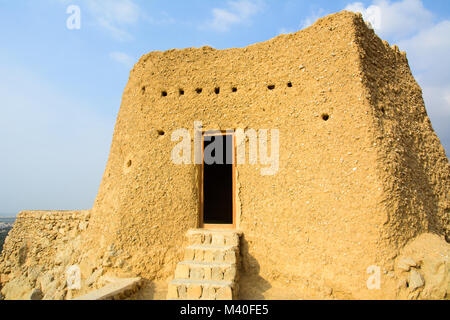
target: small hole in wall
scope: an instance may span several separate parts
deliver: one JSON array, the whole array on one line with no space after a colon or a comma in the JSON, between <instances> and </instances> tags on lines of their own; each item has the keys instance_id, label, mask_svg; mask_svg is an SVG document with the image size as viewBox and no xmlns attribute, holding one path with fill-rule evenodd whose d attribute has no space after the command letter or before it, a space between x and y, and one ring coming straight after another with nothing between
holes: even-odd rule
<instances>
[{"instance_id":1,"label":"small hole in wall","mask_svg":"<svg viewBox=\"0 0 450 320\"><path fill-rule=\"evenodd\" d=\"M274 90L275 89L275 85L269 85L268 88L270 90Z\"/></svg>"},{"instance_id":2,"label":"small hole in wall","mask_svg":"<svg viewBox=\"0 0 450 320\"><path fill-rule=\"evenodd\" d=\"M179 89L179 94L180 96L185 94L185 93L183 89Z\"/></svg>"},{"instance_id":3,"label":"small hole in wall","mask_svg":"<svg viewBox=\"0 0 450 320\"><path fill-rule=\"evenodd\" d=\"M382 106L381 111L383 114L384 116L385 112L386 112L384 106L383 108Z\"/></svg>"},{"instance_id":4,"label":"small hole in wall","mask_svg":"<svg viewBox=\"0 0 450 320\"><path fill-rule=\"evenodd\" d=\"M130 168L132 165L132 160L128 160L126 164L127 168Z\"/></svg>"},{"instance_id":5,"label":"small hole in wall","mask_svg":"<svg viewBox=\"0 0 450 320\"><path fill-rule=\"evenodd\" d=\"M292 82L288 82L287 85L287 87L292 88L290 87L294 87L293 86Z\"/></svg>"},{"instance_id":6,"label":"small hole in wall","mask_svg":"<svg viewBox=\"0 0 450 320\"><path fill-rule=\"evenodd\" d=\"M203 90L202 88L198 88L195 90L197 94L201 94Z\"/></svg>"},{"instance_id":7,"label":"small hole in wall","mask_svg":"<svg viewBox=\"0 0 450 320\"><path fill-rule=\"evenodd\" d=\"M161 97L166 97L168 95L167 91L162 91L161 95L163 96Z\"/></svg>"},{"instance_id":8,"label":"small hole in wall","mask_svg":"<svg viewBox=\"0 0 450 320\"><path fill-rule=\"evenodd\" d=\"M327 114L322 114L322 120L327 121L329 120L330 116Z\"/></svg>"},{"instance_id":9,"label":"small hole in wall","mask_svg":"<svg viewBox=\"0 0 450 320\"><path fill-rule=\"evenodd\" d=\"M160 136L164 136L165 134L166 133L162 130L157 130L158 135Z\"/></svg>"},{"instance_id":10,"label":"small hole in wall","mask_svg":"<svg viewBox=\"0 0 450 320\"><path fill-rule=\"evenodd\" d=\"M220 88L218 87L216 87L214 91L216 95L217 94L220 94Z\"/></svg>"},{"instance_id":11,"label":"small hole in wall","mask_svg":"<svg viewBox=\"0 0 450 320\"><path fill-rule=\"evenodd\" d=\"M146 90L146 88L144 85L141 89L141 93L144 94L145 94Z\"/></svg>"},{"instance_id":12,"label":"small hole in wall","mask_svg":"<svg viewBox=\"0 0 450 320\"><path fill-rule=\"evenodd\" d=\"M237 88L235 87L233 87L232 90L232 92L237 92Z\"/></svg>"}]
</instances>

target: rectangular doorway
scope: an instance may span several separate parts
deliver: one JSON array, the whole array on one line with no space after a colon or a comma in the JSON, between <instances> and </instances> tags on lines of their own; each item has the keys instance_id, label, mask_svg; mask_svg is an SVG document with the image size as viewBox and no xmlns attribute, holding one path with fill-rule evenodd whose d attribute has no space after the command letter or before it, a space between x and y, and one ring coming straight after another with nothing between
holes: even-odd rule
<instances>
[{"instance_id":1,"label":"rectangular doorway","mask_svg":"<svg viewBox=\"0 0 450 320\"><path fill-rule=\"evenodd\" d=\"M235 185L234 181L235 177L235 138L232 133L220 132L209 133L205 132L202 137L202 162L201 185L201 216L200 223L202 228L235 228Z\"/></svg>"}]
</instances>

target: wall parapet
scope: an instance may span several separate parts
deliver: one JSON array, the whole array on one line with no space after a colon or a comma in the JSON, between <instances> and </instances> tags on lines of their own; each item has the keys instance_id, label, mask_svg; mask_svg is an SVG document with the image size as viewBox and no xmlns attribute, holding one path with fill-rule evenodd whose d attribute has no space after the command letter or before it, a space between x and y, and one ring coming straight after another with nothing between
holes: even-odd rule
<instances>
[{"instance_id":1,"label":"wall parapet","mask_svg":"<svg viewBox=\"0 0 450 320\"><path fill-rule=\"evenodd\" d=\"M71 220L90 221L90 210L81 210L79 211L23 211L18 214L17 220L25 219L46 220Z\"/></svg>"},{"instance_id":2,"label":"wall parapet","mask_svg":"<svg viewBox=\"0 0 450 320\"><path fill-rule=\"evenodd\" d=\"M5 241L4 247L0 257L0 287L2 296L7 300L26 299L38 296L45 300L59 300L66 299L69 293L66 284L66 270L71 266L78 263L78 254L81 244L82 236L89 226L90 210L81 210L79 211L23 211L19 213L15 222Z\"/></svg>"}]
</instances>

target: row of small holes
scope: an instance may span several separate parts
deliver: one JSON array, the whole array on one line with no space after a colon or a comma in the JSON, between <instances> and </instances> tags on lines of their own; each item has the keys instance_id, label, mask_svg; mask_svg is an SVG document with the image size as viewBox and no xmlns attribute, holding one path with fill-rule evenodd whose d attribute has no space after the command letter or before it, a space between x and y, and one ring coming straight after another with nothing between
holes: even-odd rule
<instances>
[{"instance_id":1,"label":"row of small holes","mask_svg":"<svg viewBox=\"0 0 450 320\"><path fill-rule=\"evenodd\" d=\"M327 121L331 118L330 117L329 114L322 114L322 120ZM275 89L275 85L269 85L268 88L269 90L273 90ZM201 88L197 88L196 91L199 94L201 94L203 90ZM218 94L220 93L220 88L215 88L215 93ZM167 96L167 92L163 90L162 95L163 97ZM184 92L181 88L179 92L181 94L179 95L184 95ZM292 87L292 83L290 81L287 85L288 87ZM160 131L159 130L159 135L164 135L164 132ZM232 91L235 92L237 91L237 88L232 88ZM384 115L385 111L383 107L382 110L382 111ZM143 92L145 92L145 87L143 87Z\"/></svg>"},{"instance_id":2,"label":"row of small holes","mask_svg":"<svg viewBox=\"0 0 450 320\"><path fill-rule=\"evenodd\" d=\"M270 90L274 90L276 86L272 84L273 85L268 85L268 89ZM292 82L288 82L287 85L287 87L292 88L293 86Z\"/></svg>"},{"instance_id":3,"label":"row of small holes","mask_svg":"<svg viewBox=\"0 0 450 320\"><path fill-rule=\"evenodd\" d=\"M220 94L221 89L219 88L221 87L216 87L214 90L215 94ZM204 91L203 90L202 88L198 88L194 91L198 94L200 94ZM161 94L162 97L166 97L168 96L168 92L166 91L162 91ZM274 90L275 89L275 85L268 85L268 87L266 87L270 90ZM180 96L185 94L185 92L183 89L179 89L179 94ZM235 87L234 87L230 90L234 93L238 91L239 90ZM287 87L292 88L293 86L292 82L288 82L287 85ZM142 92L144 95L145 91L145 87L142 88Z\"/></svg>"},{"instance_id":4,"label":"row of small holes","mask_svg":"<svg viewBox=\"0 0 450 320\"><path fill-rule=\"evenodd\" d=\"M203 89L202 88L199 88L195 89L195 91L197 94L201 94L203 91ZM162 97L166 97L168 96L168 92L166 91L162 91L161 94ZM218 87L217 86L214 90L215 94L220 94L220 88ZM183 89L179 89L179 95L181 96L185 94L185 92ZM237 88L235 87L234 87L230 90L234 93L237 92ZM143 87L142 92L143 93L145 93L145 87Z\"/></svg>"}]
</instances>

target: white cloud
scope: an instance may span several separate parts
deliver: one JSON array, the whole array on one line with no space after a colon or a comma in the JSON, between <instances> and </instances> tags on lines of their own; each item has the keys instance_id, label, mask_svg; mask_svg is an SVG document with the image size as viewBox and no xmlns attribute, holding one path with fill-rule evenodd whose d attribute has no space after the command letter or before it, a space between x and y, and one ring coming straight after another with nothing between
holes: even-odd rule
<instances>
[{"instance_id":1,"label":"white cloud","mask_svg":"<svg viewBox=\"0 0 450 320\"><path fill-rule=\"evenodd\" d=\"M429 28L422 31L410 38L400 41L399 45L401 49L407 52L410 64L423 90L426 107L434 128L438 134L447 150L450 155L450 75L448 71L450 68L450 20L445 20Z\"/></svg>"},{"instance_id":2,"label":"white cloud","mask_svg":"<svg viewBox=\"0 0 450 320\"><path fill-rule=\"evenodd\" d=\"M141 8L131 0L89 0L84 2L91 15L95 17L97 24L111 33L116 39L123 40L128 40L133 37L126 31L127 27L136 24L142 16L141 13Z\"/></svg>"},{"instance_id":3,"label":"white cloud","mask_svg":"<svg viewBox=\"0 0 450 320\"><path fill-rule=\"evenodd\" d=\"M121 52L113 52L111 53L110 54L110 58L119 63L124 65L128 68L131 68L134 64L137 61L132 57L130 56L125 53Z\"/></svg>"},{"instance_id":4,"label":"white cloud","mask_svg":"<svg viewBox=\"0 0 450 320\"><path fill-rule=\"evenodd\" d=\"M227 4L227 8L213 8L212 10L213 20L207 23L207 27L211 28L217 31L224 32L228 31L233 25L244 23L248 23L250 20L250 18L258 13L263 9L264 5L262 1L250 0L241 0L237 1L229 1Z\"/></svg>"},{"instance_id":5,"label":"white cloud","mask_svg":"<svg viewBox=\"0 0 450 320\"><path fill-rule=\"evenodd\" d=\"M421 0L405 0L394 2L386 0L375 0L371 6L366 7L360 2L352 3L346 6L346 10L362 13L365 20L371 23L377 33L384 37L393 37L396 39L411 35L421 30L425 27L432 25L433 17L432 13L424 7Z\"/></svg>"},{"instance_id":6,"label":"white cloud","mask_svg":"<svg viewBox=\"0 0 450 320\"><path fill-rule=\"evenodd\" d=\"M428 77L422 80L424 80L436 83L442 83L442 81L450 82L450 74L446 71L450 70L450 20L445 20L429 28L426 28L410 38L401 40L398 44L403 50L407 50L409 60L414 62L413 68L420 73L433 73Z\"/></svg>"},{"instance_id":7,"label":"white cloud","mask_svg":"<svg viewBox=\"0 0 450 320\"><path fill-rule=\"evenodd\" d=\"M359 2L354 3L350 4L345 8L345 10L362 13L365 21L369 22L375 30L380 30L381 26L381 8L378 6L373 5L368 7L369 8L364 8L364 7L363 3Z\"/></svg>"}]
</instances>

